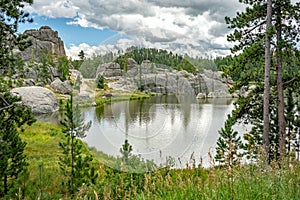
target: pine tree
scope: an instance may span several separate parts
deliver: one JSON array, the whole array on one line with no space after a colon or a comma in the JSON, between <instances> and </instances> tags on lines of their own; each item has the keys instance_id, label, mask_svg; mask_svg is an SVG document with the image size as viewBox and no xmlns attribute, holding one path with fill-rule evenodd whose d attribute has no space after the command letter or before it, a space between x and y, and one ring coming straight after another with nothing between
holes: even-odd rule
<instances>
[{"instance_id":1,"label":"pine tree","mask_svg":"<svg viewBox=\"0 0 300 200\"><path fill-rule=\"evenodd\" d=\"M104 80L105 80L103 76L100 74L99 73L96 79L96 82L97 88L102 89L104 89Z\"/></svg>"},{"instance_id":2,"label":"pine tree","mask_svg":"<svg viewBox=\"0 0 300 200\"><path fill-rule=\"evenodd\" d=\"M270 126L278 126L273 123L274 119L269 118L272 111L271 103L279 107L275 112L278 113L276 120L279 124L277 135L280 135L280 147L281 157L283 157L285 153L285 128L284 105L284 92L282 77L282 63L284 62L282 56L285 50L292 47L299 38L298 34L299 26L299 8L299 3L292 5L290 0L279 1L279 0L268 1L258 0L251 1L243 0L239 2L249 5L244 13L237 13L237 17L231 19L226 16L226 21L230 28L234 29L233 33L228 35L228 40L238 42L232 50L235 52L241 50L246 50L265 41L263 48L265 48L264 56L265 54L265 69L263 83L264 83L263 120L263 143L265 156L265 160L269 161L270 159L269 154L271 153L270 144L272 138L278 138L271 135L271 132L275 130L275 127ZM273 90L272 87L274 84L273 74L270 70L271 64L276 65L277 75L276 79L277 81L277 96L278 102L274 103L273 100L274 97L270 99L270 94ZM253 57L259 58L264 55L260 51L252 53L256 56L250 57L243 57L242 61L249 66L247 59L251 61L250 67L255 65L253 62ZM238 80L238 84L241 86L247 86L249 82L245 82L241 76ZM241 63L235 63L232 65L240 67ZM277 58L271 56L271 50L276 57ZM241 69L237 68L235 70L239 71ZM242 71L240 75L245 74ZM259 85L260 81L255 83ZM241 58L243 56L237 56Z\"/></svg>"},{"instance_id":3,"label":"pine tree","mask_svg":"<svg viewBox=\"0 0 300 200\"><path fill-rule=\"evenodd\" d=\"M63 183L68 189L71 194L74 194L77 188L81 186L84 183L88 184L94 182L97 175L94 173L94 169L91 165L92 157L88 155L83 155L83 143L78 139L86 137L85 132L89 129L91 125L91 121L85 124L84 119L79 109L78 105L75 106L73 102L73 96L72 94L65 107L64 118L61 122L65 136L66 142L60 142L59 145L62 150L63 154L59 162L62 172L66 177Z\"/></svg>"},{"instance_id":4,"label":"pine tree","mask_svg":"<svg viewBox=\"0 0 300 200\"><path fill-rule=\"evenodd\" d=\"M81 50L78 55L78 57L82 60L86 59L85 58L85 54L83 50Z\"/></svg>"},{"instance_id":5,"label":"pine tree","mask_svg":"<svg viewBox=\"0 0 300 200\"><path fill-rule=\"evenodd\" d=\"M241 152L239 152L240 149L242 144L240 136L238 136L238 132L233 130L232 126L235 124L236 120L233 116L228 115L224 128L223 127L219 133L220 137L218 138L217 143L215 160L219 162L221 164L223 164L229 167L233 167L235 165L239 163L242 156Z\"/></svg>"},{"instance_id":6,"label":"pine tree","mask_svg":"<svg viewBox=\"0 0 300 200\"><path fill-rule=\"evenodd\" d=\"M0 2L0 198L7 194L10 189L14 187L14 182L27 164L25 159L24 150L26 143L22 141L19 136L17 128L25 124L29 124L29 125L35 121L33 116L31 110L20 103L20 98L11 95L7 86L8 82L4 81L1 76L11 76L15 71L16 60L20 64L20 60L15 58L13 54L13 49L16 48L23 50L31 43L25 40L27 36L18 34L17 33L18 24L26 22L26 21L30 22L33 20L28 16L30 15L23 10L25 4L31 4L33 0L12 1L4 0Z\"/></svg>"},{"instance_id":7,"label":"pine tree","mask_svg":"<svg viewBox=\"0 0 300 200\"><path fill-rule=\"evenodd\" d=\"M38 59L39 60L38 69L38 77L39 81L40 81L46 84L52 81L51 78L51 76L49 72L51 71L50 67L53 66L51 67L55 66L51 53L46 51L44 48L42 51L42 53Z\"/></svg>"},{"instance_id":8,"label":"pine tree","mask_svg":"<svg viewBox=\"0 0 300 200\"><path fill-rule=\"evenodd\" d=\"M129 143L127 139L126 139L120 150L121 155L122 153L122 158L123 164L128 165L129 165L129 159L132 155L132 147Z\"/></svg>"},{"instance_id":9,"label":"pine tree","mask_svg":"<svg viewBox=\"0 0 300 200\"><path fill-rule=\"evenodd\" d=\"M57 68L60 75L60 79L63 81L67 80L69 76L69 61L66 56L62 56L58 58L58 64Z\"/></svg>"},{"instance_id":10,"label":"pine tree","mask_svg":"<svg viewBox=\"0 0 300 200\"><path fill-rule=\"evenodd\" d=\"M293 5L290 0L274 0L273 19L275 25L276 33L276 66L277 84L278 106L278 120L280 140L280 158L283 159L286 153L286 133L285 110L284 96L283 73L283 56L284 50L291 48L295 45L295 41L299 41L300 37L299 35L300 27L300 3Z\"/></svg>"},{"instance_id":11,"label":"pine tree","mask_svg":"<svg viewBox=\"0 0 300 200\"><path fill-rule=\"evenodd\" d=\"M22 141L18 133L17 128L25 124L31 124L35 121L30 109L21 105L19 97L12 96L3 82L0 85L0 148L0 197L2 197L8 193L9 189L13 187L14 183L18 176L23 170L27 163L25 159L25 155L23 154L26 143Z\"/></svg>"}]
</instances>

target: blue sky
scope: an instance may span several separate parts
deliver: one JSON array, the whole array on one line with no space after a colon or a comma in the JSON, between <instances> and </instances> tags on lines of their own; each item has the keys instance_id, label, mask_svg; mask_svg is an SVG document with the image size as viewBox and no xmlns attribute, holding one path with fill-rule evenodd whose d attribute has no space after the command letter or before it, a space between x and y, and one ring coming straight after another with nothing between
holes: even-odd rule
<instances>
[{"instance_id":1,"label":"blue sky","mask_svg":"<svg viewBox=\"0 0 300 200\"><path fill-rule=\"evenodd\" d=\"M50 26L54 30L58 30L60 36L64 42L66 47L69 48L73 45L77 46L83 43L86 43L92 46L96 46L100 44L104 41L111 37L119 33L112 31L107 28L101 30L91 27L82 27L79 25L69 25L66 23L73 20L69 18L60 18L62 17L55 18L51 18L44 16L40 16L33 14L30 16L33 17L34 21L33 23L20 24L18 31L22 33L26 30L31 29L38 29L42 26Z\"/></svg>"}]
</instances>

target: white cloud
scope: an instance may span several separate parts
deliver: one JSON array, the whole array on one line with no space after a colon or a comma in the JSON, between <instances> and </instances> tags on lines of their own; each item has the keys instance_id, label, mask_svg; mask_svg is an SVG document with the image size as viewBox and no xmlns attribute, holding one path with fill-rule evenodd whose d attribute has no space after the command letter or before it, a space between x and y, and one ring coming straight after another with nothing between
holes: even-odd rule
<instances>
[{"instance_id":1,"label":"white cloud","mask_svg":"<svg viewBox=\"0 0 300 200\"><path fill-rule=\"evenodd\" d=\"M77 0L59 0L52 2L41 0L35 0L33 6L27 9L31 12L50 17L67 17L74 20L67 23L73 25L75 24L84 27L93 27L98 29L102 29L106 27L113 31L116 31L127 35L131 37L133 42L128 43L137 43L150 46L165 48L176 51L181 51L181 54L188 53L197 54L201 55L210 52L219 52L229 47L225 36L228 32L224 20L224 16L234 16L235 12L241 7L237 0L185 0L166 0L162 1L158 0L89 0L85 1ZM102 45L95 47L86 47L85 43L76 48L86 48L87 52L91 51L100 52L107 48ZM67 51L71 54L75 50L75 46L71 46ZM120 41L121 45L125 45L124 41Z\"/></svg>"},{"instance_id":2,"label":"white cloud","mask_svg":"<svg viewBox=\"0 0 300 200\"><path fill-rule=\"evenodd\" d=\"M26 6L26 10L33 13L33 12L38 14L41 15L53 18L58 17L60 17L73 18L79 10L80 10L78 6L71 2L73 1L65 0L48 1L40 0L35 0L32 6Z\"/></svg>"}]
</instances>

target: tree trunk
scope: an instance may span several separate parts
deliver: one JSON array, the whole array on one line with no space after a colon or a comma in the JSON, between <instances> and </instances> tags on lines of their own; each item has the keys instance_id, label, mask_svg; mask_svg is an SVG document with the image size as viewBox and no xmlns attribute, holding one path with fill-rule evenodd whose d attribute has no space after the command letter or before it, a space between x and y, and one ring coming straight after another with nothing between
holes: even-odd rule
<instances>
[{"instance_id":1,"label":"tree trunk","mask_svg":"<svg viewBox=\"0 0 300 200\"><path fill-rule=\"evenodd\" d=\"M281 12L281 8L279 5L276 20L276 24L277 44L277 53L276 51L277 59L277 69L276 67L277 73L277 83L278 103L278 122L279 128L280 142L279 147L280 145L280 157L281 161L283 159L285 155L286 143L286 125L284 111L284 94L282 76L282 29Z\"/></svg>"},{"instance_id":2,"label":"tree trunk","mask_svg":"<svg viewBox=\"0 0 300 200\"><path fill-rule=\"evenodd\" d=\"M269 34L269 30L271 26L272 8L272 0L268 0L267 3L267 22L266 26L265 43L265 64L264 85L264 90L263 121L263 142L265 161L269 163L269 131L270 127L269 122L269 110L270 104L269 106L270 96L270 77L271 59L271 55L270 48L271 44L270 43L271 37Z\"/></svg>"},{"instance_id":3,"label":"tree trunk","mask_svg":"<svg viewBox=\"0 0 300 200\"><path fill-rule=\"evenodd\" d=\"M74 192L74 137L72 134L71 139L71 194L75 193Z\"/></svg>"}]
</instances>

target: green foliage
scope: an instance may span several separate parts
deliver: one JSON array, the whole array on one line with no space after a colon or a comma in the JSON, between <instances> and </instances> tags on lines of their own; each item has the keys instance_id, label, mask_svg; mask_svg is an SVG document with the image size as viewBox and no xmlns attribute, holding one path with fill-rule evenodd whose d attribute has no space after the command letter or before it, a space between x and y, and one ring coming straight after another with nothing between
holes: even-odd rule
<instances>
[{"instance_id":1,"label":"green foliage","mask_svg":"<svg viewBox=\"0 0 300 200\"><path fill-rule=\"evenodd\" d=\"M129 143L127 139L126 139L120 150L120 152L122 155L122 160L126 166L127 165L129 164L128 160L129 162L129 157L133 154L131 153L132 151L132 147Z\"/></svg>"},{"instance_id":2,"label":"green foliage","mask_svg":"<svg viewBox=\"0 0 300 200\"><path fill-rule=\"evenodd\" d=\"M110 165L112 167L117 170L118 170L130 173L135 173L133 174L139 173L143 173L154 170L157 167L155 163L152 161L142 159L141 157L133 154L132 151L133 150L132 145L130 145L127 139L126 139L124 143L120 149L121 157L117 159L117 162Z\"/></svg>"},{"instance_id":3,"label":"green foliage","mask_svg":"<svg viewBox=\"0 0 300 200\"><path fill-rule=\"evenodd\" d=\"M96 79L96 82L97 88L102 89L104 89L104 77L103 76L99 74Z\"/></svg>"},{"instance_id":4,"label":"green foliage","mask_svg":"<svg viewBox=\"0 0 300 200\"><path fill-rule=\"evenodd\" d=\"M105 63L112 62L114 58L114 54L111 52L104 55L92 56L94 57L78 61L72 61L72 65L73 64L75 68L79 66L79 70L82 74L84 78L95 78L97 69L99 65Z\"/></svg>"},{"instance_id":5,"label":"green foliage","mask_svg":"<svg viewBox=\"0 0 300 200\"><path fill-rule=\"evenodd\" d=\"M39 63L37 67L38 75L38 80L46 84L49 82L51 82L51 77L49 72L51 71L50 67L54 67L55 65L55 64L52 57L51 53L46 51L44 48L41 55L38 59Z\"/></svg>"},{"instance_id":6,"label":"green foliage","mask_svg":"<svg viewBox=\"0 0 300 200\"><path fill-rule=\"evenodd\" d=\"M67 80L69 76L69 61L67 57L66 56L62 56L58 58L58 64L57 68L60 75L60 79L63 81Z\"/></svg>"},{"instance_id":7,"label":"green foliage","mask_svg":"<svg viewBox=\"0 0 300 200\"><path fill-rule=\"evenodd\" d=\"M231 65L233 61L233 58L230 54L229 56L223 57L216 57L214 60L214 64L215 62L216 68L220 71L221 71L228 66L230 66Z\"/></svg>"},{"instance_id":8,"label":"green foliage","mask_svg":"<svg viewBox=\"0 0 300 200\"><path fill-rule=\"evenodd\" d=\"M81 50L78 55L78 57L82 60L86 59L85 58L85 54L83 50Z\"/></svg>"},{"instance_id":9,"label":"green foliage","mask_svg":"<svg viewBox=\"0 0 300 200\"><path fill-rule=\"evenodd\" d=\"M262 67L264 63L264 57L262 56L264 53L263 41L262 41L255 43L248 47L244 49L243 53L233 57L230 65L224 66L222 68L225 77L226 76L230 77L233 79L234 83L233 88L232 86L231 91L238 90L242 88L247 89L251 83L260 84L262 84L264 79L263 76L264 72L264 68L262 68Z\"/></svg>"},{"instance_id":10,"label":"green foliage","mask_svg":"<svg viewBox=\"0 0 300 200\"><path fill-rule=\"evenodd\" d=\"M235 118L229 115L228 115L224 128L223 127L219 133L220 136L217 141L216 154L215 159L221 164L223 164L229 167L232 167L240 163L241 155L243 155L239 151L242 144L241 139L238 135L238 132L233 130L232 126L235 124L236 120Z\"/></svg>"},{"instance_id":11,"label":"green foliage","mask_svg":"<svg viewBox=\"0 0 300 200\"><path fill-rule=\"evenodd\" d=\"M250 131L244 134L241 149L244 152L242 156L251 161L257 162L261 158L263 142L262 132L263 130L263 117L262 113L263 99L263 70L257 65L259 62L252 61L251 55L253 55L251 48L245 50L243 54L235 57L232 65L225 69L225 73L235 78L234 87L236 89L241 88L248 93L248 95L239 97L235 104L235 109L231 115L237 119L237 122L246 123L246 124L250 123L252 127ZM288 50L283 53L284 58L283 67L284 65L283 75L284 73L283 79L285 83L285 89L286 99L285 103L286 109L285 116L287 124L286 135L287 133L286 144L286 152L290 157L294 159L300 150L297 146L299 134L299 118L297 114L299 107L299 88L300 82L299 71L300 61L298 56L299 52L298 50ZM279 158L279 141L277 112L278 108L276 85L275 74L271 73L272 76L271 81L272 88L271 89L270 114L270 149L269 153L270 157L270 161L277 161ZM250 91L248 89L251 84L255 84ZM257 49L254 44L254 50L259 50L259 47ZM248 58L250 62L249 63L245 60ZM258 56L256 60L260 59ZM250 66L247 68L244 66Z\"/></svg>"},{"instance_id":12,"label":"green foliage","mask_svg":"<svg viewBox=\"0 0 300 200\"><path fill-rule=\"evenodd\" d=\"M215 71L220 70L215 62L216 60L217 59L207 58L198 57L198 55L196 58L190 57L187 55L185 55L185 59L186 59L192 64L196 67L199 72L203 72L204 70L205 69Z\"/></svg>"},{"instance_id":13,"label":"green foliage","mask_svg":"<svg viewBox=\"0 0 300 200\"><path fill-rule=\"evenodd\" d=\"M23 154L26 143L21 140L17 131L17 128L25 124L32 124L35 120L30 109L24 106L19 103L20 99L17 97L11 95L3 80L1 80L0 87L0 152L0 198L7 194L10 189L14 187L14 182L27 164L25 159L25 155Z\"/></svg>"},{"instance_id":14,"label":"green foliage","mask_svg":"<svg viewBox=\"0 0 300 200\"><path fill-rule=\"evenodd\" d=\"M77 77L74 84L74 89L80 91L80 86L82 83L81 78L82 77L78 76Z\"/></svg>"},{"instance_id":15,"label":"green foliage","mask_svg":"<svg viewBox=\"0 0 300 200\"><path fill-rule=\"evenodd\" d=\"M126 72L128 69L128 59L130 58L130 54L126 53L125 54L117 58L116 58L115 62L116 62L120 65L121 69L125 70Z\"/></svg>"},{"instance_id":16,"label":"green foliage","mask_svg":"<svg viewBox=\"0 0 300 200\"><path fill-rule=\"evenodd\" d=\"M85 59L83 63L81 65L79 69L79 71L83 74L81 75L85 78L95 78L95 76L98 66L102 63L100 59L97 57L96 57L92 59Z\"/></svg>"},{"instance_id":17,"label":"green foliage","mask_svg":"<svg viewBox=\"0 0 300 200\"><path fill-rule=\"evenodd\" d=\"M292 64L298 60L293 54L298 51L292 48L299 39L299 35L300 23L299 25L300 3L292 5L290 0L278 1L270 1L266 2L258 0L250 1L243 0L239 2L249 5L243 13L237 13L236 17L232 19L225 17L226 22L234 31L227 36L228 41L236 42L236 44L231 50L233 52L244 51L234 58L230 65L222 67L226 76L230 76L235 82L230 91L241 90L247 91L251 84L255 87L246 97L240 97L236 104L236 109L234 113L241 122L249 122L253 125L252 130L244 135L245 142L242 146L248 159L257 159L261 151L262 145L268 161L278 160L279 156L279 148L281 153L280 156L284 158L285 150L285 135L286 129L284 123L286 116L284 112L284 105L279 103L284 101L284 92L286 93L288 87L285 86L285 91L282 92L282 78L288 82L292 79L296 79L293 82L299 83L298 75L292 72L288 75L284 73L289 68L294 67L294 72L298 73L298 67ZM271 58L271 66L276 69L276 74L272 71L264 70L269 68L268 60L270 55L264 49L268 50L267 43L269 37L271 41L271 51L273 51ZM271 20L271 28L266 20L266 13L271 14L267 18ZM267 5L272 6L272 13L267 12ZM264 108L264 118L261 112ZM280 74L283 67L283 76ZM298 87L291 86L294 90ZM261 136L264 131L264 137ZM269 95L271 100L269 101Z\"/></svg>"},{"instance_id":18,"label":"green foliage","mask_svg":"<svg viewBox=\"0 0 300 200\"><path fill-rule=\"evenodd\" d=\"M196 69L188 60L177 54L173 55L173 53L165 50L160 50L152 48L142 48L140 49L135 47L131 47L125 54L115 59L115 62L119 63L121 67L122 70L123 68L126 72L128 68L128 58L132 58L139 64L140 64L145 60L149 60L153 63L158 64L158 66L166 68L170 67L174 69L181 70L185 70L191 73L196 73Z\"/></svg>"},{"instance_id":19,"label":"green foliage","mask_svg":"<svg viewBox=\"0 0 300 200\"><path fill-rule=\"evenodd\" d=\"M36 122L31 126L25 126L25 131L20 133L22 137L28 144L25 149L29 164L27 172L19 176L19 180L16 184L16 190L10 194L9 199L74 199L242 199L299 199L300 197L300 181L299 183L300 163L297 161L293 161L278 168L278 166L267 167L258 163L251 165L241 165L229 169L224 167L214 166L209 168L193 167L183 169L155 168L151 171L139 171L139 173L129 173L129 171L122 171L118 168L109 168L116 162L121 163L121 158L116 161L116 159L99 152L97 158L106 165L96 163L92 165L99 175L95 180L95 184L82 185L71 198L70 194L63 190L61 183L65 178L58 169L58 158L62 155L56 142L65 140L60 127L51 124ZM90 155L85 147L82 152L86 155ZM111 164L104 162L110 160Z\"/></svg>"},{"instance_id":20,"label":"green foliage","mask_svg":"<svg viewBox=\"0 0 300 200\"><path fill-rule=\"evenodd\" d=\"M84 61L82 60L70 60L71 64L74 68L74 69L79 70L79 69L81 65Z\"/></svg>"},{"instance_id":21,"label":"green foliage","mask_svg":"<svg viewBox=\"0 0 300 200\"><path fill-rule=\"evenodd\" d=\"M68 101L65 108L64 117L60 124L63 126L63 131L65 135L66 142L60 142L59 145L62 150L64 156L60 157L59 165L63 174L65 178L61 184L72 194L83 184L87 184L94 183L97 176L94 169L90 164L92 160L93 160L91 156L82 154L82 150L83 146L81 141L77 138L83 138L86 136L85 133L91 126L91 121L86 124L85 125L84 120L78 105L74 106L73 103L73 94Z\"/></svg>"},{"instance_id":22,"label":"green foliage","mask_svg":"<svg viewBox=\"0 0 300 200\"><path fill-rule=\"evenodd\" d=\"M0 72L6 74L12 75L14 72L14 64L15 58L12 51L17 46L20 50L24 50L27 47L31 45L31 42L25 40L28 37L22 34L17 34L18 23L32 22L32 19L30 18L28 13L23 10L24 6L27 4L31 4L33 0L25 0L19 1L21 0L12 1L4 0L0 2L0 48Z\"/></svg>"}]
</instances>

